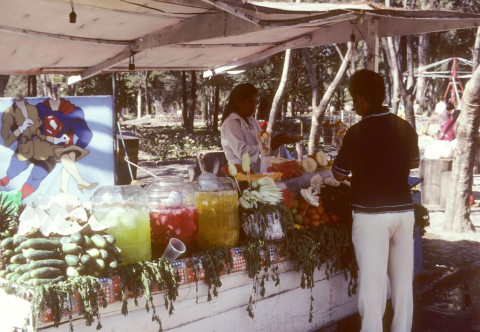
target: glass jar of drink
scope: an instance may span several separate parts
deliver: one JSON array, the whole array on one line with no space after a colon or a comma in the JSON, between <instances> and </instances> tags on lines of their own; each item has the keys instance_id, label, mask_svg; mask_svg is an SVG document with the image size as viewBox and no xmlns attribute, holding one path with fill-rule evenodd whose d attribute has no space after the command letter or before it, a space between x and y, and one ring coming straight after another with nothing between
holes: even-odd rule
<instances>
[{"instance_id":1,"label":"glass jar of drink","mask_svg":"<svg viewBox=\"0 0 480 332\"><path fill-rule=\"evenodd\" d=\"M239 235L238 197L235 182L229 178L225 177L218 177L211 173L205 172L192 182L195 190L195 194L199 213L199 222L198 245L199 249L211 249L217 247L234 247L238 245Z\"/></svg>"},{"instance_id":2,"label":"glass jar of drink","mask_svg":"<svg viewBox=\"0 0 480 332\"><path fill-rule=\"evenodd\" d=\"M123 264L132 264L139 261L151 259L151 248L150 227L148 211L148 202L146 193L141 187L133 185L121 185L119 186L109 186L103 187L96 191L92 198L92 207L93 213L97 220L102 224L109 227L107 232L116 238L116 244L122 251L122 255L125 260Z\"/></svg>"},{"instance_id":3,"label":"glass jar of drink","mask_svg":"<svg viewBox=\"0 0 480 332\"><path fill-rule=\"evenodd\" d=\"M191 251L195 246L197 242L198 228L198 212L195 200L195 195L192 184L183 182L183 177L160 177L155 179L148 185L145 188L148 198L148 205L149 209L152 247L152 253L154 258L160 257L167 246L171 238L177 238L185 244L187 251Z\"/></svg>"}]
</instances>

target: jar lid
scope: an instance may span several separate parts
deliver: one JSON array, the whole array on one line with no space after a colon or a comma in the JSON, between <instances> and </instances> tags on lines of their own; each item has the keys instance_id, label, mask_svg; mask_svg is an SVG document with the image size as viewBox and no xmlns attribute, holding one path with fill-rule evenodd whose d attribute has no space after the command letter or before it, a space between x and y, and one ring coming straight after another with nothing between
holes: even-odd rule
<instances>
[{"instance_id":1,"label":"jar lid","mask_svg":"<svg viewBox=\"0 0 480 332\"><path fill-rule=\"evenodd\" d=\"M219 182L217 177L215 174L208 172L204 172L199 176L198 176L196 180L200 186L199 190L204 191L214 191L219 190Z\"/></svg>"}]
</instances>

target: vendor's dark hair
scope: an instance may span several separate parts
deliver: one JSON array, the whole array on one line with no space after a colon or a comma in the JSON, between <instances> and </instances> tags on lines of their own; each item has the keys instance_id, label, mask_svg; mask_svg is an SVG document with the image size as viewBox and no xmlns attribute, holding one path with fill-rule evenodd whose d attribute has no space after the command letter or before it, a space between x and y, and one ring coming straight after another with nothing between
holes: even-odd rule
<instances>
[{"instance_id":1,"label":"vendor's dark hair","mask_svg":"<svg viewBox=\"0 0 480 332\"><path fill-rule=\"evenodd\" d=\"M446 104L446 109L449 110L449 111L454 110L455 107L453 103L449 102Z\"/></svg>"},{"instance_id":2,"label":"vendor's dark hair","mask_svg":"<svg viewBox=\"0 0 480 332\"><path fill-rule=\"evenodd\" d=\"M236 102L238 101L242 102L249 97L257 94L257 90L252 84L248 83L244 83L236 86L231 92L224 110L221 122L222 124L228 117L232 113L237 111L237 107Z\"/></svg>"},{"instance_id":3,"label":"vendor's dark hair","mask_svg":"<svg viewBox=\"0 0 480 332\"><path fill-rule=\"evenodd\" d=\"M377 106L381 106L385 98L385 84L382 76L377 73L373 71L363 69L354 73L350 79L349 90L352 97L358 94L365 98L365 99L369 104Z\"/></svg>"}]
</instances>

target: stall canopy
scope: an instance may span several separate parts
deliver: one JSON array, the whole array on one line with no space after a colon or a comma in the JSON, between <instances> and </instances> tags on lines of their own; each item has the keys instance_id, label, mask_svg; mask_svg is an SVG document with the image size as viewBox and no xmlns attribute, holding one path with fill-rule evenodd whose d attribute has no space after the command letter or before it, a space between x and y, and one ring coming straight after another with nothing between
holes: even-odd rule
<instances>
[{"instance_id":1,"label":"stall canopy","mask_svg":"<svg viewBox=\"0 0 480 332\"><path fill-rule=\"evenodd\" d=\"M79 75L80 80L103 72L128 71L129 62L135 62L135 70L208 70L206 76L233 69L240 69L248 63L255 62L284 50L349 41L353 32L358 40L366 40L371 54L370 61L374 64L377 60L378 38L474 27L480 25L480 15L445 11L411 11L375 8L368 4L320 4L249 2L234 0L73 0L73 9L77 16L75 24L69 23L69 15L72 11L71 0L0 0L0 74L23 74L60 73L68 75Z\"/></svg>"}]
</instances>

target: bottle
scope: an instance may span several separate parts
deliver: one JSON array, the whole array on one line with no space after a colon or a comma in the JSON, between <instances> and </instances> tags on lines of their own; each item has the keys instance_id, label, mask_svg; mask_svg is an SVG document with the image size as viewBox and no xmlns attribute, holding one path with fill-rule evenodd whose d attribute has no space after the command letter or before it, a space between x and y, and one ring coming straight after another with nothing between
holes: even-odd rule
<instances>
[{"instance_id":1,"label":"bottle","mask_svg":"<svg viewBox=\"0 0 480 332\"><path fill-rule=\"evenodd\" d=\"M185 244L187 252L191 252L196 245L198 233L198 212L195 199L195 193L191 184L184 182L182 177L161 177L155 179L149 184L145 188L148 198L148 206L150 218L150 224L153 258L160 257L167 246L171 238L175 238L181 241Z\"/></svg>"},{"instance_id":2,"label":"bottle","mask_svg":"<svg viewBox=\"0 0 480 332\"><path fill-rule=\"evenodd\" d=\"M234 181L226 177L218 177L212 173L204 172L196 179L192 183L195 190L195 194L199 215L198 247L203 250L210 249L217 247L234 247L238 245L239 235L238 196Z\"/></svg>"},{"instance_id":3,"label":"bottle","mask_svg":"<svg viewBox=\"0 0 480 332\"><path fill-rule=\"evenodd\" d=\"M92 206L93 214L99 222L109 227L107 232L115 237L117 246L122 250L122 255L125 260L123 264L132 264L139 261L151 259L151 243L147 196L145 192L141 187L133 185L121 185L119 186L105 186L96 191L92 198Z\"/></svg>"}]
</instances>

